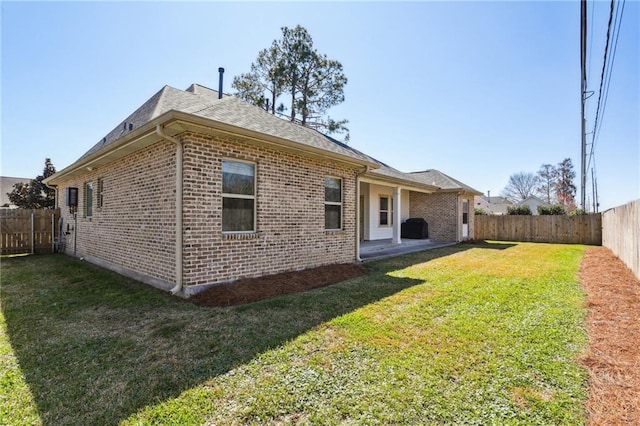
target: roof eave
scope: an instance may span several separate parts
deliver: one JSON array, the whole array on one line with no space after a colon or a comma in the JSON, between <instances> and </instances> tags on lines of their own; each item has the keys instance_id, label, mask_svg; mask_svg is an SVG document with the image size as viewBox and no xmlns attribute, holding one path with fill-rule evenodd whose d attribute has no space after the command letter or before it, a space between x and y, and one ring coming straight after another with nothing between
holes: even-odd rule
<instances>
[{"instance_id":1,"label":"roof eave","mask_svg":"<svg viewBox=\"0 0 640 426\"><path fill-rule=\"evenodd\" d=\"M400 186L405 189L417 192L430 193L439 192L441 188L432 185L420 183L394 177L377 174L372 174L367 172L363 174L360 180L364 182L376 184L387 185L391 184Z\"/></svg>"},{"instance_id":2,"label":"roof eave","mask_svg":"<svg viewBox=\"0 0 640 426\"><path fill-rule=\"evenodd\" d=\"M160 138L155 131L156 126L160 125L169 128L174 124L178 124L178 129L168 129L167 133L173 136L187 129L216 135L233 137L260 145L278 148L285 151L320 159L329 159L354 166L374 168L379 168L378 164L372 161L321 149L289 140L231 125L207 118L175 110L170 110L95 152L76 161L43 181L48 186L56 186L60 181L80 175L88 168L95 168L136 151L157 142Z\"/></svg>"},{"instance_id":3,"label":"roof eave","mask_svg":"<svg viewBox=\"0 0 640 426\"><path fill-rule=\"evenodd\" d=\"M371 169L380 167L378 164L371 160L346 155L300 143L293 140L286 139L252 130L207 118L179 111L173 111L175 120L183 124L190 124L196 126L196 130L208 132L214 135L228 136L237 138L257 144L262 146L275 147L281 150L319 159L325 159L329 158L342 163L363 167L367 166Z\"/></svg>"},{"instance_id":4,"label":"roof eave","mask_svg":"<svg viewBox=\"0 0 640 426\"><path fill-rule=\"evenodd\" d=\"M467 188L463 188L459 187L461 188L443 188L440 192L461 193L465 193L474 195L482 195L482 193L476 190Z\"/></svg>"},{"instance_id":5,"label":"roof eave","mask_svg":"<svg viewBox=\"0 0 640 426\"><path fill-rule=\"evenodd\" d=\"M84 173L84 169L90 168L94 168L107 163L156 142L158 138L154 137L156 124L161 124L167 120L166 114L160 116L133 130L122 137L100 149L88 155L77 160L73 163L43 181L48 186L56 186L60 181L77 176Z\"/></svg>"}]
</instances>

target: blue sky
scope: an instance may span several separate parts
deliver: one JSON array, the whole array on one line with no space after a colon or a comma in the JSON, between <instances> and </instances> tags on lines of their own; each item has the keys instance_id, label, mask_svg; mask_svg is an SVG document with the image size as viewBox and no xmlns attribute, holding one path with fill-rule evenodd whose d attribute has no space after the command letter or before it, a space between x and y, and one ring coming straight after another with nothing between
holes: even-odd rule
<instances>
[{"instance_id":1,"label":"blue sky","mask_svg":"<svg viewBox=\"0 0 640 426\"><path fill-rule=\"evenodd\" d=\"M311 33L316 49L341 62L349 81L345 90L346 102L329 110L332 117L349 119L351 145L405 172L436 168L486 193L498 196L512 173L537 171L542 163L555 164L570 156L575 166L579 188L580 138L579 2L364 2L346 3L88 2L1 2L2 38L1 88L2 128L1 175L34 177L42 171L45 157L50 157L59 171L73 162L165 84L184 89L194 82L217 88L217 67L225 67L225 92L231 92L231 77L247 71L259 51L281 35L280 27L302 25ZM608 101L595 151L601 210L640 198L640 92L639 1L626 1ZM589 90L598 90L608 15L609 2L588 3L593 34L590 39ZM593 126L596 98L588 100L588 129Z\"/></svg>"}]
</instances>

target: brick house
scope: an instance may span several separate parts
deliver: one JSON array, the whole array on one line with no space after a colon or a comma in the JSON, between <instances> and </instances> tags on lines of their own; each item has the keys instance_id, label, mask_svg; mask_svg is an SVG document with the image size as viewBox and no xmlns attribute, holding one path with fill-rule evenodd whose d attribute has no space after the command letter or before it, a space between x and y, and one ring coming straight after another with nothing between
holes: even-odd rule
<instances>
[{"instance_id":1,"label":"brick house","mask_svg":"<svg viewBox=\"0 0 640 426\"><path fill-rule=\"evenodd\" d=\"M465 186L445 187L435 176L447 176L434 170L410 175L396 170L348 146L311 129L281 119L232 96L218 96L218 92L194 83L185 91L165 86L74 163L44 181L57 190L57 202L61 210L65 252L186 298L210 286L244 278L332 264L358 262L360 240L391 238L393 243L400 243L400 223L408 217L425 217L434 239L457 241L472 237L473 209L467 206L477 191Z\"/></svg>"}]
</instances>

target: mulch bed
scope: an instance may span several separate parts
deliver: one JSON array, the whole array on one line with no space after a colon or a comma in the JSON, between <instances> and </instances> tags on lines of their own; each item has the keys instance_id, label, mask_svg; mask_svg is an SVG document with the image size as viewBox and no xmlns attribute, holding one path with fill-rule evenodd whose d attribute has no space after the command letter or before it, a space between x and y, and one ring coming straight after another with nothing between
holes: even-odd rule
<instances>
[{"instance_id":1,"label":"mulch bed","mask_svg":"<svg viewBox=\"0 0 640 426\"><path fill-rule=\"evenodd\" d=\"M302 292L307 290L332 284L362 275L367 273L367 269L360 264L337 264L297 271L288 272L256 278L241 279L229 284L215 286L193 296L190 300L201 306L211 306L224 307L245 304L286 294Z\"/></svg>"},{"instance_id":2,"label":"mulch bed","mask_svg":"<svg viewBox=\"0 0 640 426\"><path fill-rule=\"evenodd\" d=\"M589 412L589 425L640 425L640 282L621 260L614 256L609 249L602 247L595 247L587 249L581 265L580 276L583 287L587 294L586 305L588 310L587 319L587 331L589 338L589 352L582 357L581 362L589 371L589 395L586 407Z\"/></svg>"}]
</instances>

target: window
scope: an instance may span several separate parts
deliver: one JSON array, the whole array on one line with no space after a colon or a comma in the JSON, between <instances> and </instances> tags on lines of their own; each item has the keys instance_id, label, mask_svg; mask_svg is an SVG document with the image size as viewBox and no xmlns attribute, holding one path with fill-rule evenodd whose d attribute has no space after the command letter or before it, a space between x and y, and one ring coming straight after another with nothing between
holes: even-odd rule
<instances>
[{"instance_id":1,"label":"window","mask_svg":"<svg viewBox=\"0 0 640 426\"><path fill-rule=\"evenodd\" d=\"M342 229L341 215L342 211L342 180L339 178L325 177L325 230L337 230Z\"/></svg>"},{"instance_id":2,"label":"window","mask_svg":"<svg viewBox=\"0 0 640 426\"><path fill-rule=\"evenodd\" d=\"M468 200L464 199L463 201L462 208L462 221L463 225L466 224L468 224L469 204Z\"/></svg>"},{"instance_id":3,"label":"window","mask_svg":"<svg viewBox=\"0 0 640 426\"><path fill-rule=\"evenodd\" d=\"M393 198L386 195L382 195L384 196L380 196L379 211L379 226L388 226L393 224Z\"/></svg>"},{"instance_id":4,"label":"window","mask_svg":"<svg viewBox=\"0 0 640 426\"><path fill-rule=\"evenodd\" d=\"M92 217L93 209L93 184L92 182L88 182L85 186L85 217L90 218Z\"/></svg>"},{"instance_id":5,"label":"window","mask_svg":"<svg viewBox=\"0 0 640 426\"><path fill-rule=\"evenodd\" d=\"M104 183L102 178L97 179L97 208L101 210L104 204Z\"/></svg>"},{"instance_id":6,"label":"window","mask_svg":"<svg viewBox=\"0 0 640 426\"><path fill-rule=\"evenodd\" d=\"M222 165L223 176L222 225L223 232L255 232L255 203L256 199L255 170L255 164L246 162L229 160L223 160Z\"/></svg>"}]
</instances>

